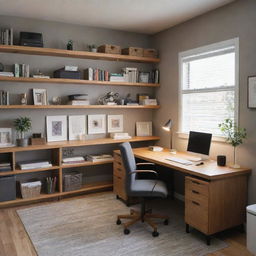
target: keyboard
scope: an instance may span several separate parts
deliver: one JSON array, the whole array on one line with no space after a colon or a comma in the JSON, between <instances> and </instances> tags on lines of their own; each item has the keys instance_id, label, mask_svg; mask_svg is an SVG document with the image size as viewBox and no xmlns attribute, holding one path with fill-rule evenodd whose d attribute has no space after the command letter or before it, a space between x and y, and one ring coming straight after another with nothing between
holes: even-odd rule
<instances>
[{"instance_id":1,"label":"keyboard","mask_svg":"<svg viewBox=\"0 0 256 256\"><path fill-rule=\"evenodd\" d=\"M201 157L189 156L185 156L186 160L192 161L195 162L202 161L202 158Z\"/></svg>"},{"instance_id":2,"label":"keyboard","mask_svg":"<svg viewBox=\"0 0 256 256\"><path fill-rule=\"evenodd\" d=\"M190 161L182 158L174 157L169 157L165 159L171 161L185 165L190 165L194 164Z\"/></svg>"}]
</instances>

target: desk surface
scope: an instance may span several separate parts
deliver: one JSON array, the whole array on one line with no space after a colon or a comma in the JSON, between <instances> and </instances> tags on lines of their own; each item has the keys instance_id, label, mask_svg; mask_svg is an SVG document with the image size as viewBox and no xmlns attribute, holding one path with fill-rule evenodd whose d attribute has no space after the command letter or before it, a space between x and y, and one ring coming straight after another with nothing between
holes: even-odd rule
<instances>
[{"instance_id":1,"label":"desk surface","mask_svg":"<svg viewBox=\"0 0 256 256\"><path fill-rule=\"evenodd\" d=\"M216 161L212 160L205 160L203 165L198 166L192 165L185 165L170 161L165 158L172 156L178 157L182 157L186 156L186 153L177 152L175 155L171 154L168 149L164 149L163 151L159 152L154 152L147 149L149 148L135 148L133 150L135 157L164 166L192 175L198 176L208 180L213 180L240 175L245 175L251 173L251 169L247 168L242 168L236 169L228 167L223 167L217 166Z\"/></svg>"}]
</instances>

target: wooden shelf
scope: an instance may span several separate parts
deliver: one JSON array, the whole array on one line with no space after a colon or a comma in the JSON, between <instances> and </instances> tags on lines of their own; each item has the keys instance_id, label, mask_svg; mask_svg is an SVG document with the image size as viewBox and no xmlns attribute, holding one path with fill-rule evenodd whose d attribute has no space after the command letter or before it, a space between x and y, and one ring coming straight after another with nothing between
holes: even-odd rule
<instances>
[{"instance_id":1,"label":"wooden shelf","mask_svg":"<svg viewBox=\"0 0 256 256\"><path fill-rule=\"evenodd\" d=\"M74 51L59 49L48 48L32 47L21 46L11 45L0 45L0 52L13 53L33 55L53 56L60 57L76 58L83 59L92 59L99 60L118 61L131 62L150 63L160 63L160 58L141 57L125 55L112 54L102 53L98 53L83 51Z\"/></svg>"},{"instance_id":2,"label":"wooden shelf","mask_svg":"<svg viewBox=\"0 0 256 256\"><path fill-rule=\"evenodd\" d=\"M45 78L36 78L16 77L10 77L0 76L0 81L12 82L25 83L45 83L64 84L81 84L86 85L113 86L121 86L150 87L158 87L161 85L158 83L138 83L120 82L102 81L98 81L92 80L94 81L84 80L72 79L52 78L49 79Z\"/></svg>"},{"instance_id":3,"label":"wooden shelf","mask_svg":"<svg viewBox=\"0 0 256 256\"><path fill-rule=\"evenodd\" d=\"M137 106L130 105L126 106L128 105L0 105L0 110L3 109L158 109L161 107L158 105L135 105Z\"/></svg>"},{"instance_id":4,"label":"wooden shelf","mask_svg":"<svg viewBox=\"0 0 256 256\"><path fill-rule=\"evenodd\" d=\"M28 173L41 172L53 170L58 170L59 168L59 166L51 166L53 167L43 168L31 169L27 170L23 170L17 169L13 171L4 172L0 172L0 176L12 175L23 174Z\"/></svg>"},{"instance_id":5,"label":"wooden shelf","mask_svg":"<svg viewBox=\"0 0 256 256\"><path fill-rule=\"evenodd\" d=\"M97 145L112 144L116 144L124 142L136 142L151 141L155 141L160 139L160 137L156 136L146 136L144 137L140 136L136 136L129 139L125 139L115 140L111 138L92 139L80 141L67 141L53 142L49 142L43 145L30 145L26 147L8 147L0 148L0 153L29 151L40 150L58 148L76 147L87 146Z\"/></svg>"},{"instance_id":6,"label":"wooden shelf","mask_svg":"<svg viewBox=\"0 0 256 256\"><path fill-rule=\"evenodd\" d=\"M84 163L72 164L62 164L61 167L62 169L69 168L77 167L92 166L98 165L111 164L113 163L113 160L104 160L106 161L95 162L85 161Z\"/></svg>"}]
</instances>

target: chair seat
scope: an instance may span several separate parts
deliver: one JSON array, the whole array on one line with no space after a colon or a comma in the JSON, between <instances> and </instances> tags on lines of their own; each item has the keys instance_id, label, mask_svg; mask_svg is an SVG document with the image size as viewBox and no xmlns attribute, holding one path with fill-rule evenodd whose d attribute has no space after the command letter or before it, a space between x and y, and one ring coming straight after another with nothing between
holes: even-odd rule
<instances>
[{"instance_id":1,"label":"chair seat","mask_svg":"<svg viewBox=\"0 0 256 256\"><path fill-rule=\"evenodd\" d=\"M131 189L130 196L141 197L159 197L163 198L167 197L168 193L165 183L159 180L134 180L131 186ZM155 187L154 187L155 182L156 183Z\"/></svg>"}]
</instances>

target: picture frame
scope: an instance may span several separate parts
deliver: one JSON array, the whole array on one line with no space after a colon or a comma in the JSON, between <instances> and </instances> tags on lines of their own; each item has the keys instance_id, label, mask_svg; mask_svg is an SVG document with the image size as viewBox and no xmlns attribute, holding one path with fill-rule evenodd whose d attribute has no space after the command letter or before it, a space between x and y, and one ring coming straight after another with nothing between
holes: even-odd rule
<instances>
[{"instance_id":1,"label":"picture frame","mask_svg":"<svg viewBox=\"0 0 256 256\"><path fill-rule=\"evenodd\" d=\"M123 115L108 115L108 131L109 133L116 132L123 132Z\"/></svg>"},{"instance_id":2,"label":"picture frame","mask_svg":"<svg viewBox=\"0 0 256 256\"><path fill-rule=\"evenodd\" d=\"M152 136L152 122L136 122L136 136Z\"/></svg>"},{"instance_id":3,"label":"picture frame","mask_svg":"<svg viewBox=\"0 0 256 256\"><path fill-rule=\"evenodd\" d=\"M13 146L12 139L12 129L10 128L0 128L0 147L8 147Z\"/></svg>"},{"instance_id":4,"label":"picture frame","mask_svg":"<svg viewBox=\"0 0 256 256\"><path fill-rule=\"evenodd\" d=\"M137 94L137 100L139 104L139 105L143 105L143 101L146 99L149 99L149 94Z\"/></svg>"},{"instance_id":5,"label":"picture frame","mask_svg":"<svg viewBox=\"0 0 256 256\"><path fill-rule=\"evenodd\" d=\"M139 72L139 76L138 79L139 83L149 83L150 77L150 72Z\"/></svg>"},{"instance_id":6,"label":"picture frame","mask_svg":"<svg viewBox=\"0 0 256 256\"><path fill-rule=\"evenodd\" d=\"M65 115L61 115L63 116L48 116L46 117L47 135L47 142L62 141L66 141L67 139L67 116Z\"/></svg>"},{"instance_id":7,"label":"picture frame","mask_svg":"<svg viewBox=\"0 0 256 256\"><path fill-rule=\"evenodd\" d=\"M256 76L249 76L248 79L248 95L247 99L248 97L247 104L248 108L256 108Z\"/></svg>"},{"instance_id":8,"label":"picture frame","mask_svg":"<svg viewBox=\"0 0 256 256\"><path fill-rule=\"evenodd\" d=\"M104 114L98 114L96 115L88 115L88 134L101 134L106 133L106 115Z\"/></svg>"},{"instance_id":9,"label":"picture frame","mask_svg":"<svg viewBox=\"0 0 256 256\"><path fill-rule=\"evenodd\" d=\"M68 128L69 140L83 140L85 139L86 131L86 116L84 115L71 115L73 116L68 116Z\"/></svg>"},{"instance_id":10,"label":"picture frame","mask_svg":"<svg viewBox=\"0 0 256 256\"><path fill-rule=\"evenodd\" d=\"M33 91L33 99L34 105L47 105L47 90L45 89L39 89L35 88L37 89L32 89Z\"/></svg>"}]
</instances>

